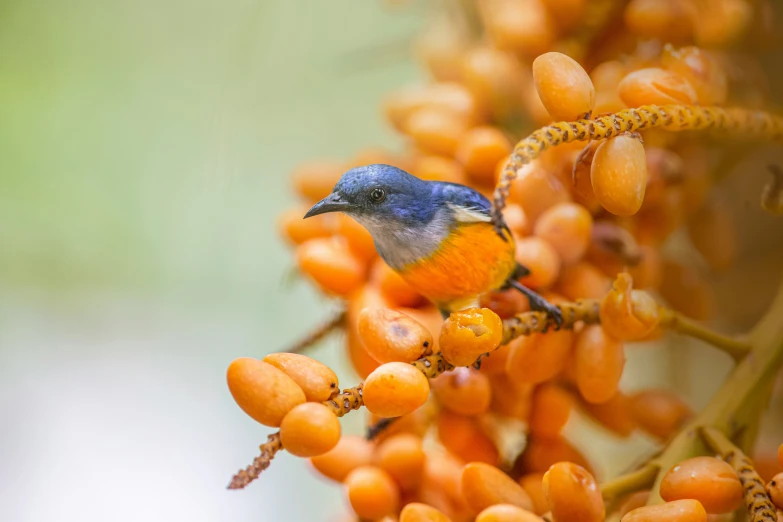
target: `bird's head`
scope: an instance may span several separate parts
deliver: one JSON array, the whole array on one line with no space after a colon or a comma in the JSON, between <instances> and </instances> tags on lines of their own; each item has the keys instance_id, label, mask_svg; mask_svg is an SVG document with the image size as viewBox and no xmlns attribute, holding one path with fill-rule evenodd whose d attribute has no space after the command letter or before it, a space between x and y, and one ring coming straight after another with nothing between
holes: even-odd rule
<instances>
[{"instance_id":1,"label":"bird's head","mask_svg":"<svg viewBox=\"0 0 783 522\"><path fill-rule=\"evenodd\" d=\"M306 218L330 212L343 212L354 218L371 232L375 232L384 227L402 226L413 228L418 224L427 224L438 208L431 203L432 191L430 184L415 177L398 168L389 165L373 164L352 169L343 174L330 195L314 205L303 217Z\"/></svg>"}]
</instances>

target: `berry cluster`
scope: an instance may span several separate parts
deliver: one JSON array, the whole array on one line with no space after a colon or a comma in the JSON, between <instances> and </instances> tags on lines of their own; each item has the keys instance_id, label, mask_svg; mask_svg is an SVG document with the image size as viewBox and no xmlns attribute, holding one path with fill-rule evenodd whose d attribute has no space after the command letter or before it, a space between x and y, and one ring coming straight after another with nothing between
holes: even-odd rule
<instances>
[{"instance_id":1,"label":"berry cluster","mask_svg":"<svg viewBox=\"0 0 783 522\"><path fill-rule=\"evenodd\" d=\"M783 119L760 111L767 101L766 83L754 51L772 42L773 30L765 24L769 2L745 0L501 0L465 1L453 6L418 43L417 52L433 81L392 93L382 104L386 120L407 139L404 151L364 150L348 161L318 160L302 164L292 175L294 189L303 202L280 217L281 234L294 249L297 269L326 295L344 302L344 313L308 339L314 342L336 328L345 331L346 354L363 383L342 390L333 370L301 353L274 353L261 360L238 358L228 369L228 385L238 405L260 424L278 427L252 465L236 474L230 488L242 488L261 474L281 449L309 459L320 474L344 485L350 505L361 520L515 522L550 521L696 522L725 519L745 504L753 521L774 522L783 507L783 474L767 478L766 487L743 451L737 434L759 422L738 413L764 402L764 389L783 362L783 330L765 320L744 339L722 335L696 322L712 318L715 298L710 279L732 267L736 254L734 223L726 205L710 191L715 180L744 157L747 148L716 146L702 134L783 141ZM374 163L395 165L423 179L467 184L493 200L496 223L501 215L514 236L517 261L531 271L519 281L559 307L564 321L558 329L513 289L486 295L479 307L452 313L448 320L378 257L370 233L345 215L327 214L301 220L309 206L328 195L347 168ZM698 414L673 392L664 389L620 390L627 344L661 339L672 331L698 338L733 356L739 364L708 408ZM577 410L621 438L640 431L663 443L662 452L620 477L598 484L590 459L561 434L565 425ZM338 417L366 406L369 437L342 434ZM762 207L772 213L783 212L783 184L778 170L762 196ZM698 259L670 256L663 247L674 231L683 228Z\"/></svg>"}]
</instances>

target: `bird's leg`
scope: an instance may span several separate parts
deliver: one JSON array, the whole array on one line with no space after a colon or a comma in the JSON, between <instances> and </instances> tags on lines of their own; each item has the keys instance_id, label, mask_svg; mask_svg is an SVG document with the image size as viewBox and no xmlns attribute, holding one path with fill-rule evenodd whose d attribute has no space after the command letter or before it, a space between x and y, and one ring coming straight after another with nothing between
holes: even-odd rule
<instances>
[{"instance_id":1,"label":"bird's leg","mask_svg":"<svg viewBox=\"0 0 783 522\"><path fill-rule=\"evenodd\" d=\"M562 314L559 308L546 300L544 297L520 283L517 279L531 273L526 267L518 264L516 270L513 272L504 285L503 289L514 288L526 296L529 302L531 310L537 311L541 311L545 313L554 320L556 326L556 330L559 330L562 324Z\"/></svg>"}]
</instances>

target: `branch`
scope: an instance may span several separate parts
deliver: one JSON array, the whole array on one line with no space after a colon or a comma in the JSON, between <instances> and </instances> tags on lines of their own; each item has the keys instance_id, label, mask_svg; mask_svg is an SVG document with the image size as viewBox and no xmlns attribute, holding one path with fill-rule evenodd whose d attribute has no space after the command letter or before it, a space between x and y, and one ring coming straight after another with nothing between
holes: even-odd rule
<instances>
[{"instance_id":1,"label":"branch","mask_svg":"<svg viewBox=\"0 0 783 522\"><path fill-rule=\"evenodd\" d=\"M776 509L766 492L763 481L755 470L750 459L721 432L713 428L705 427L700 432L703 438L713 451L721 455L736 471L745 494L745 503L752 522L777 522L777 517Z\"/></svg>"},{"instance_id":2,"label":"branch","mask_svg":"<svg viewBox=\"0 0 783 522\"><path fill-rule=\"evenodd\" d=\"M647 463L645 466L635 471L620 476L602 485L601 488L602 495L605 500L610 500L625 494L648 488L655 482L656 477L659 472L659 467L653 463Z\"/></svg>"},{"instance_id":3,"label":"branch","mask_svg":"<svg viewBox=\"0 0 783 522\"><path fill-rule=\"evenodd\" d=\"M733 357L736 360L740 360L750 352L751 346L748 342L739 340L719 333L709 329L678 312L671 309L660 307L661 319L661 325L666 326L679 333L699 339L717 348Z\"/></svg>"},{"instance_id":4,"label":"branch","mask_svg":"<svg viewBox=\"0 0 783 522\"><path fill-rule=\"evenodd\" d=\"M637 108L627 109L614 114L571 122L559 122L535 131L516 145L494 191L492 215L495 225L503 223L502 214L512 183L521 167L537 158L547 149L561 144L577 141L605 140L623 133L658 128L669 131L712 130L737 133L749 137L764 138L780 142L783 138L783 118L761 111L707 107L672 105L665 106L648 105Z\"/></svg>"},{"instance_id":5,"label":"branch","mask_svg":"<svg viewBox=\"0 0 783 522\"><path fill-rule=\"evenodd\" d=\"M344 326L347 316L347 310L342 310L334 315L331 319L321 325L291 346L287 351L289 353L301 353L308 348L319 342L331 333Z\"/></svg>"}]
</instances>

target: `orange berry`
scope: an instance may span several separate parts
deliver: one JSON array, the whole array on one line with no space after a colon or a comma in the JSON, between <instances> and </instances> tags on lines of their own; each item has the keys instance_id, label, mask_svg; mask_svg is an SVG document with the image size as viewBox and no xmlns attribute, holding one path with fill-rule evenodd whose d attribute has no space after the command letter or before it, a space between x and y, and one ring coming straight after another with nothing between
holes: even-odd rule
<instances>
[{"instance_id":1,"label":"orange berry","mask_svg":"<svg viewBox=\"0 0 783 522\"><path fill-rule=\"evenodd\" d=\"M418 110L411 115L405 123L404 130L407 135L411 137L417 146L428 152L450 156L454 154L462 136L468 128L467 123L459 117L447 111L427 107Z\"/></svg>"},{"instance_id":2,"label":"orange berry","mask_svg":"<svg viewBox=\"0 0 783 522\"><path fill-rule=\"evenodd\" d=\"M743 490L735 470L727 463L715 457L702 456L684 460L670 469L666 474L660 484L660 496L667 501L690 499L698 500L707 512L713 514L729 513L739 508L743 501Z\"/></svg>"},{"instance_id":3,"label":"orange berry","mask_svg":"<svg viewBox=\"0 0 783 522\"><path fill-rule=\"evenodd\" d=\"M429 383L426 377L418 370L410 364L399 362L392 362L381 365L368 376L364 383L363 396L366 407L371 413L384 417L398 417L412 412L424 404L429 394Z\"/></svg>"},{"instance_id":4,"label":"orange berry","mask_svg":"<svg viewBox=\"0 0 783 522\"><path fill-rule=\"evenodd\" d=\"M651 104L660 105L692 105L696 103L697 95L690 83L682 76L674 72L658 68L648 68L635 71L625 76L618 86L618 93L623 102L629 107L638 107Z\"/></svg>"},{"instance_id":5,"label":"orange berry","mask_svg":"<svg viewBox=\"0 0 783 522\"><path fill-rule=\"evenodd\" d=\"M409 118L416 112L425 107L437 109L451 114L467 122L474 122L478 116L478 110L475 98L469 90L458 83L445 82L423 86L414 86L399 90L388 96L383 105L385 114L390 123L398 130L403 130Z\"/></svg>"},{"instance_id":6,"label":"orange berry","mask_svg":"<svg viewBox=\"0 0 783 522\"><path fill-rule=\"evenodd\" d=\"M543 514L549 511L549 505L543 490L543 473L539 472L525 474L519 479L519 483L531 498L533 505L533 512L539 515Z\"/></svg>"},{"instance_id":7,"label":"orange berry","mask_svg":"<svg viewBox=\"0 0 783 522\"><path fill-rule=\"evenodd\" d=\"M715 292L701 273L694 267L672 261L664 261L662 265L662 279L659 291L663 298L675 309L693 319L700 320L707 320L712 316L715 306Z\"/></svg>"},{"instance_id":8,"label":"orange berry","mask_svg":"<svg viewBox=\"0 0 783 522\"><path fill-rule=\"evenodd\" d=\"M328 407L322 404L313 402L308 402L294 407L283 419L280 425L280 435L283 446L291 454L302 457L311 457L323 454L335 447L340 439L341 430L338 418Z\"/></svg>"},{"instance_id":9,"label":"orange berry","mask_svg":"<svg viewBox=\"0 0 783 522\"><path fill-rule=\"evenodd\" d=\"M374 358L372 358L366 350L363 343L355 331L355 327L349 326L346 331L346 346L348 358L351 362L351 366L359 377L365 378L380 365Z\"/></svg>"},{"instance_id":10,"label":"orange berry","mask_svg":"<svg viewBox=\"0 0 783 522\"><path fill-rule=\"evenodd\" d=\"M441 375L431 381L431 386L436 398L446 409L462 415L476 415L487 411L491 402L491 387L489 378L483 373L471 368L460 368Z\"/></svg>"},{"instance_id":11,"label":"orange berry","mask_svg":"<svg viewBox=\"0 0 783 522\"><path fill-rule=\"evenodd\" d=\"M227 372L227 381L229 389L234 399L243 411L260 423L272 427L278 427L286 414L296 406L305 402L306 398L304 393L294 380L285 373L272 365L253 358L237 358L229 366Z\"/></svg>"},{"instance_id":12,"label":"orange berry","mask_svg":"<svg viewBox=\"0 0 783 522\"><path fill-rule=\"evenodd\" d=\"M570 462L561 462L554 464L543 476L543 488L551 509L553 522L569 522L575 520L587 522L603 522L605 515L605 509L600 490L593 476L585 468Z\"/></svg>"},{"instance_id":13,"label":"orange berry","mask_svg":"<svg viewBox=\"0 0 783 522\"><path fill-rule=\"evenodd\" d=\"M540 0L522 0L518 1L495 2L489 5L485 13L485 27L496 47L502 50L507 50L526 57L534 57L548 50L556 36L554 26Z\"/></svg>"},{"instance_id":14,"label":"orange berry","mask_svg":"<svg viewBox=\"0 0 783 522\"><path fill-rule=\"evenodd\" d=\"M419 484L423 472L426 456L422 448L422 439L414 434L401 433L389 437L378 445L376 456L378 466L390 475L402 489L409 490Z\"/></svg>"},{"instance_id":15,"label":"orange berry","mask_svg":"<svg viewBox=\"0 0 783 522\"><path fill-rule=\"evenodd\" d=\"M355 435L343 435L334 447L327 452L311 458L310 461L314 468L326 477L338 482L342 482L350 472L359 467L371 464L374 458L375 445L368 441L364 437Z\"/></svg>"},{"instance_id":16,"label":"orange berry","mask_svg":"<svg viewBox=\"0 0 783 522\"><path fill-rule=\"evenodd\" d=\"M531 414L529 421L529 431L533 436L544 438L557 436L568 421L573 405L573 398L567 391L554 384L544 384L537 387L533 393Z\"/></svg>"},{"instance_id":17,"label":"orange berry","mask_svg":"<svg viewBox=\"0 0 783 522\"><path fill-rule=\"evenodd\" d=\"M777 454L778 461L781 467L783 467L783 444L782 444L778 447Z\"/></svg>"},{"instance_id":18,"label":"orange berry","mask_svg":"<svg viewBox=\"0 0 783 522\"><path fill-rule=\"evenodd\" d=\"M540 162L534 161L521 167L517 173L517 178L512 182L509 202L520 204L530 223L534 224L543 212L558 203L568 202L570 198L568 191L557 177L544 169Z\"/></svg>"},{"instance_id":19,"label":"orange berry","mask_svg":"<svg viewBox=\"0 0 783 522\"><path fill-rule=\"evenodd\" d=\"M766 490L771 500L779 510L783 508L783 473L777 473L769 482L766 487Z\"/></svg>"},{"instance_id":20,"label":"orange berry","mask_svg":"<svg viewBox=\"0 0 783 522\"><path fill-rule=\"evenodd\" d=\"M551 331L544 334L538 333L521 337L512 341L509 355L506 365L506 372L509 377L527 383L540 383L553 378L561 371L570 352L573 336L572 331L562 330L560 331Z\"/></svg>"},{"instance_id":21,"label":"orange berry","mask_svg":"<svg viewBox=\"0 0 783 522\"><path fill-rule=\"evenodd\" d=\"M600 204L610 213L621 216L629 216L635 214L641 207L644 198L647 182L647 168L644 147L636 137L625 135L621 135L603 142L597 149L591 165L591 183L594 194Z\"/></svg>"},{"instance_id":22,"label":"orange berry","mask_svg":"<svg viewBox=\"0 0 783 522\"><path fill-rule=\"evenodd\" d=\"M622 438L628 438L636 427L636 422L631 410L631 402L629 397L620 391L617 391L609 400L599 404L595 404L584 402L582 405L587 414L603 426Z\"/></svg>"},{"instance_id":23,"label":"orange berry","mask_svg":"<svg viewBox=\"0 0 783 522\"><path fill-rule=\"evenodd\" d=\"M460 477L463 465L461 461L450 453L440 450L428 451L428 458L426 459L422 484L422 490L425 486L445 493L452 502L457 502L464 503L460 481Z\"/></svg>"},{"instance_id":24,"label":"orange berry","mask_svg":"<svg viewBox=\"0 0 783 522\"><path fill-rule=\"evenodd\" d=\"M500 504L510 504L528 510L532 510L532 502L530 498L521 486L498 468L484 463L473 462L466 465L462 470L461 479L462 491L469 506L476 511L481 511L493 505Z\"/></svg>"},{"instance_id":25,"label":"orange berry","mask_svg":"<svg viewBox=\"0 0 783 522\"><path fill-rule=\"evenodd\" d=\"M661 56L661 64L663 68L678 73L688 80L696 91L700 105L721 105L726 102L728 88L727 83L727 77L721 66L709 52L694 46L683 47L679 49L667 44Z\"/></svg>"},{"instance_id":26,"label":"orange berry","mask_svg":"<svg viewBox=\"0 0 783 522\"><path fill-rule=\"evenodd\" d=\"M405 308L401 307L396 310L411 317L422 325L430 332L440 332L444 321L442 315L435 306L430 305L423 308ZM436 353L440 351L438 337L433 337L433 352Z\"/></svg>"},{"instance_id":27,"label":"orange berry","mask_svg":"<svg viewBox=\"0 0 783 522\"><path fill-rule=\"evenodd\" d=\"M389 474L378 467L372 466L362 466L351 471L345 480L349 500L353 509L360 518L377 519L395 513L398 508L400 501L398 488Z\"/></svg>"},{"instance_id":28,"label":"orange berry","mask_svg":"<svg viewBox=\"0 0 783 522\"><path fill-rule=\"evenodd\" d=\"M593 140L586 145L574 158L574 162L571 173L571 192L574 200L585 208L592 214L596 214L602 209L596 197L593 190L591 178L591 169L596 150L603 143L597 140Z\"/></svg>"},{"instance_id":29,"label":"orange berry","mask_svg":"<svg viewBox=\"0 0 783 522\"><path fill-rule=\"evenodd\" d=\"M491 410L501 416L524 421L528 420L532 406L532 394L534 390L534 385L529 383L524 383L515 378L511 378L505 374L505 369L503 373L494 374L490 382L492 389L492 399Z\"/></svg>"},{"instance_id":30,"label":"orange berry","mask_svg":"<svg viewBox=\"0 0 783 522\"><path fill-rule=\"evenodd\" d=\"M503 132L496 127L486 126L472 128L462 135L455 153L455 158L463 165L468 176L477 183L490 184L494 183L495 170L499 162L509 156L512 148L511 143Z\"/></svg>"},{"instance_id":31,"label":"orange berry","mask_svg":"<svg viewBox=\"0 0 783 522\"><path fill-rule=\"evenodd\" d=\"M372 271L371 280L377 284L384 298L391 303L393 307L417 307L427 302L426 299L420 294L395 271L379 258Z\"/></svg>"},{"instance_id":32,"label":"orange berry","mask_svg":"<svg viewBox=\"0 0 783 522\"><path fill-rule=\"evenodd\" d=\"M462 59L461 76L465 86L473 92L478 102L486 108L495 121L500 121L521 107L524 89L527 82L527 72L512 54L490 46L481 46L467 52Z\"/></svg>"},{"instance_id":33,"label":"orange berry","mask_svg":"<svg viewBox=\"0 0 783 522\"><path fill-rule=\"evenodd\" d=\"M531 230L531 225L524 211L520 205L514 204L513 203L506 206L503 211L504 220L511 231L519 236L524 236L530 234Z\"/></svg>"},{"instance_id":34,"label":"orange berry","mask_svg":"<svg viewBox=\"0 0 783 522\"><path fill-rule=\"evenodd\" d=\"M461 76L461 59L467 48L467 37L460 31L454 31L452 26L446 19L437 18L427 25L426 30L420 33L415 42L415 55L435 80L442 81L458 81Z\"/></svg>"},{"instance_id":35,"label":"orange berry","mask_svg":"<svg viewBox=\"0 0 783 522\"><path fill-rule=\"evenodd\" d=\"M439 440L444 447L456 456L465 461L473 461L482 462L493 465L498 462L498 451L491 439L481 430L475 419L446 411L442 411L439 415L437 425Z\"/></svg>"},{"instance_id":36,"label":"orange berry","mask_svg":"<svg viewBox=\"0 0 783 522\"><path fill-rule=\"evenodd\" d=\"M547 438L540 438L532 437L528 439L525 449L518 459L515 467L526 473L537 472L544 473L553 465L559 462L572 462L590 470L589 463L583 455L563 437Z\"/></svg>"},{"instance_id":37,"label":"orange berry","mask_svg":"<svg viewBox=\"0 0 783 522\"><path fill-rule=\"evenodd\" d=\"M377 255L373 239L370 233L361 225L352 218L339 212L335 217L336 219L336 232L345 239L351 252L360 260L367 261L374 259Z\"/></svg>"},{"instance_id":38,"label":"orange berry","mask_svg":"<svg viewBox=\"0 0 783 522\"><path fill-rule=\"evenodd\" d=\"M310 240L298 246L296 254L297 264L300 270L314 281L324 293L342 296L346 296L359 289L366 279L366 266L353 255L345 243L331 238L320 238Z\"/></svg>"},{"instance_id":39,"label":"orange berry","mask_svg":"<svg viewBox=\"0 0 783 522\"><path fill-rule=\"evenodd\" d=\"M632 289L632 277L626 273L620 273L613 284L612 288L602 301L600 311L601 325L608 334L623 341L630 341L643 339L654 331L658 325L660 320L658 306L654 299L646 292Z\"/></svg>"},{"instance_id":40,"label":"orange berry","mask_svg":"<svg viewBox=\"0 0 783 522\"><path fill-rule=\"evenodd\" d=\"M520 239L516 244L516 260L523 266L530 270L530 274L519 279L521 283L531 288L545 288L553 284L559 275L561 262L556 250L546 241L539 237L529 237Z\"/></svg>"},{"instance_id":41,"label":"orange berry","mask_svg":"<svg viewBox=\"0 0 783 522\"><path fill-rule=\"evenodd\" d=\"M554 120L573 121L582 118L593 110L595 102L595 90L590 78L581 65L567 55L557 52L550 52L539 55L533 62L532 69L536 89L543 104Z\"/></svg>"},{"instance_id":42,"label":"orange berry","mask_svg":"<svg viewBox=\"0 0 783 522\"><path fill-rule=\"evenodd\" d=\"M278 227L284 239L293 245L297 245L314 238L330 237L333 233L333 216L325 215L319 215L305 220L303 218L309 207L297 206L283 212L278 221Z\"/></svg>"},{"instance_id":43,"label":"orange berry","mask_svg":"<svg viewBox=\"0 0 783 522\"><path fill-rule=\"evenodd\" d=\"M597 91L601 91L616 90L618 84L627 73L627 68L620 60L612 60L598 64L591 70L590 75L591 80Z\"/></svg>"},{"instance_id":44,"label":"orange berry","mask_svg":"<svg viewBox=\"0 0 783 522\"><path fill-rule=\"evenodd\" d=\"M484 374L492 376L499 375L505 376L506 361L510 352L510 345L503 345L494 351L481 359L481 367L479 371Z\"/></svg>"},{"instance_id":45,"label":"orange berry","mask_svg":"<svg viewBox=\"0 0 783 522\"><path fill-rule=\"evenodd\" d=\"M463 184L466 184L466 177L464 169L460 163L453 159L447 157L435 155L427 155L417 158L410 173L421 179L429 181L439 181Z\"/></svg>"},{"instance_id":46,"label":"orange berry","mask_svg":"<svg viewBox=\"0 0 783 522\"><path fill-rule=\"evenodd\" d=\"M402 510L400 514L399 522L449 522L452 520L448 516L437 509L424 503L413 502L406 505Z\"/></svg>"},{"instance_id":47,"label":"orange berry","mask_svg":"<svg viewBox=\"0 0 783 522\"><path fill-rule=\"evenodd\" d=\"M433 344L432 336L425 327L411 317L391 309L374 309L366 308L358 316L358 333L367 351L373 358L382 363L393 362L411 362L419 358L424 354L431 352Z\"/></svg>"},{"instance_id":48,"label":"orange berry","mask_svg":"<svg viewBox=\"0 0 783 522\"><path fill-rule=\"evenodd\" d=\"M585 9L588 4L588 0L541 0L555 24L559 29L561 33L569 31L583 19Z\"/></svg>"},{"instance_id":49,"label":"orange berry","mask_svg":"<svg viewBox=\"0 0 783 522\"><path fill-rule=\"evenodd\" d=\"M638 392L631 396L631 405L633 416L639 427L648 433L660 439L665 440L672 436L693 414L692 410L678 397L669 391L658 389L651 389Z\"/></svg>"},{"instance_id":50,"label":"orange berry","mask_svg":"<svg viewBox=\"0 0 783 522\"><path fill-rule=\"evenodd\" d=\"M580 260L585 253L590 242L593 219L589 212L581 205L574 203L558 203L541 214L535 225L534 234L548 242L557 253L563 263L570 264Z\"/></svg>"},{"instance_id":51,"label":"orange berry","mask_svg":"<svg viewBox=\"0 0 783 522\"><path fill-rule=\"evenodd\" d=\"M292 353L272 353L264 357L263 361L276 367L292 378L304 393L307 401L316 402L326 401L339 391L339 382L337 376L329 367L322 363L304 355Z\"/></svg>"},{"instance_id":52,"label":"orange berry","mask_svg":"<svg viewBox=\"0 0 783 522\"><path fill-rule=\"evenodd\" d=\"M680 500L659 505L645 506L631 511L621 518L621 522L658 522L664 520L668 522L707 522L707 515L702 505L696 500L688 500Z\"/></svg>"},{"instance_id":53,"label":"orange berry","mask_svg":"<svg viewBox=\"0 0 783 522\"><path fill-rule=\"evenodd\" d=\"M625 357L622 342L607 334L601 325L586 326L577 336L574 349L576 380L577 386L581 394L588 403L604 403L613 397L617 391L625 363Z\"/></svg>"},{"instance_id":54,"label":"orange berry","mask_svg":"<svg viewBox=\"0 0 783 522\"><path fill-rule=\"evenodd\" d=\"M664 42L669 41L683 41L691 37L692 29L692 23L683 4L677 0L631 0L626 7L624 13L624 21L629 30L634 34L644 38L654 38Z\"/></svg>"},{"instance_id":55,"label":"orange berry","mask_svg":"<svg viewBox=\"0 0 783 522\"><path fill-rule=\"evenodd\" d=\"M491 352L499 346L502 338L503 330L502 320L491 310L484 308L473 308L453 313L444 323L440 335L439 344L441 352L447 361L456 366L467 366L473 364L480 355Z\"/></svg>"},{"instance_id":56,"label":"orange berry","mask_svg":"<svg viewBox=\"0 0 783 522\"><path fill-rule=\"evenodd\" d=\"M495 504L481 511L474 522L540 522L542 519L531 512L511 504Z\"/></svg>"},{"instance_id":57,"label":"orange berry","mask_svg":"<svg viewBox=\"0 0 783 522\"><path fill-rule=\"evenodd\" d=\"M579 262L574 265L563 267L557 284L555 288L561 294L569 299L574 300L585 298L594 298L599 299L605 297L611 287L611 281L607 276L590 263L584 262Z\"/></svg>"},{"instance_id":58,"label":"orange berry","mask_svg":"<svg viewBox=\"0 0 783 522\"><path fill-rule=\"evenodd\" d=\"M298 165L293 171L291 175L293 186L297 193L307 201L311 203L317 202L330 194L342 175L347 169L344 163L331 160L313 160Z\"/></svg>"},{"instance_id":59,"label":"orange berry","mask_svg":"<svg viewBox=\"0 0 783 522\"><path fill-rule=\"evenodd\" d=\"M509 318L513 316L530 310L528 299L522 293L515 289L490 292L482 296L480 300L481 307L490 309L503 319Z\"/></svg>"},{"instance_id":60,"label":"orange berry","mask_svg":"<svg viewBox=\"0 0 783 522\"><path fill-rule=\"evenodd\" d=\"M631 511L646 505L650 495L650 490L642 490L628 495L627 497L620 506L619 513L621 518Z\"/></svg>"}]
</instances>

